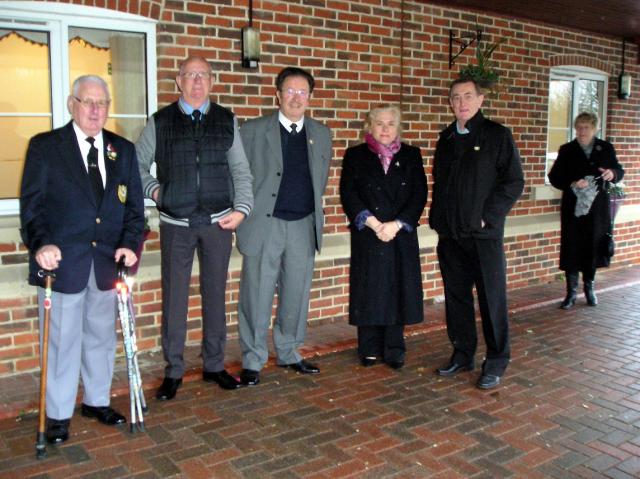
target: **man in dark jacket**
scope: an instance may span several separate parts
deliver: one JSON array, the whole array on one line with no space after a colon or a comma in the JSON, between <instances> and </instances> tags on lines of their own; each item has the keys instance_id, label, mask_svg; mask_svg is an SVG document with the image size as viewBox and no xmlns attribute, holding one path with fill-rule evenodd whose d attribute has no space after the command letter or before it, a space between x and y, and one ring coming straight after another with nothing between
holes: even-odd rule
<instances>
[{"instance_id":1,"label":"man in dark jacket","mask_svg":"<svg viewBox=\"0 0 640 479\"><path fill-rule=\"evenodd\" d=\"M482 389L489 389L498 385L509 361L510 355L506 293L506 270L503 242L505 218L523 190L524 182L519 154L509 129L485 118L480 111L484 96L474 80L458 79L453 82L450 89L450 104L457 120L441 132L436 148L433 172L434 184L429 224L439 235L437 250L445 291L447 331L454 349L449 363L435 372L441 376L449 377L474 368L474 357L477 346L477 338L472 290L475 284L478 297L487 352L481 376L476 386Z\"/></svg>"},{"instance_id":2,"label":"man in dark jacket","mask_svg":"<svg viewBox=\"0 0 640 479\"><path fill-rule=\"evenodd\" d=\"M224 369L224 350L226 339L225 304L225 289L232 242L232 233L250 212L253 205L252 178L235 117L232 112L210 101L209 94L213 84L211 67L205 58L194 56L186 59L181 65L176 82L182 94L179 100L161 109L151 117L136 145L144 194L155 201L160 212L161 267L162 275L162 346L166 364L164 380L156 395L158 400L171 400L181 385L185 368L183 354L186 337L189 289L194 253L197 249L199 261L203 335L202 343L203 379L208 382L214 382L224 389L236 389L240 383ZM150 168L155 161L157 177L150 176Z\"/></svg>"},{"instance_id":3,"label":"man in dark jacket","mask_svg":"<svg viewBox=\"0 0 640 479\"><path fill-rule=\"evenodd\" d=\"M68 439L70 422L76 402L79 376L83 384L82 415L95 418L107 425L117 425L126 422L123 416L110 407L110 391L116 347L116 262L123 256L127 267L138 261L135 253L141 241L144 222L144 205L134 146L131 142L103 128L107 120L110 98L107 85L102 78L87 74L75 80L66 104L73 119L66 126L32 137L28 147L21 186L20 209L22 238L30 256L29 283L38 286L39 318L42 332L45 298L40 270L55 270L56 278L52 289L46 396L47 440L52 443L62 443Z\"/></svg>"}]
</instances>

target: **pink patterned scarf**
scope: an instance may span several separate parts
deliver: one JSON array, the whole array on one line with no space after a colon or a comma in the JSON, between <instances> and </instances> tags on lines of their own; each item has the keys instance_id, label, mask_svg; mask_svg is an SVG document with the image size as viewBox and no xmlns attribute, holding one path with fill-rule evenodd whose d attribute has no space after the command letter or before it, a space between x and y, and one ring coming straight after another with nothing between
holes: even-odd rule
<instances>
[{"instance_id":1,"label":"pink patterned scarf","mask_svg":"<svg viewBox=\"0 0 640 479\"><path fill-rule=\"evenodd\" d=\"M368 147L372 152L378 155L385 174L387 174L393 156L399 151L401 146L399 136L393 142L388 145L383 145L376 140L370 132L365 135L365 140Z\"/></svg>"}]
</instances>

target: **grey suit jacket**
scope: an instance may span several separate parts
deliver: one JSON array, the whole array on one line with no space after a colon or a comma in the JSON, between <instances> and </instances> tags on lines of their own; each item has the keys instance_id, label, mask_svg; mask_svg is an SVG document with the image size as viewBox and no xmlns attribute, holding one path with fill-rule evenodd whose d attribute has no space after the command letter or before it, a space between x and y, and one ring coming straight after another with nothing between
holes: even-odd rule
<instances>
[{"instance_id":1,"label":"grey suit jacket","mask_svg":"<svg viewBox=\"0 0 640 479\"><path fill-rule=\"evenodd\" d=\"M243 255L253 256L258 254L267 236L268 224L271 220L280 186L283 163L278 112L248 121L242 126L240 131L246 155L248 159L253 179L254 207L250 215L240 225L237 230L237 247ZM332 143L330 130L325 125L306 116L303 124L306 131L309 163L314 192L315 214L314 212L316 248L320 252L324 222L322 198L327 182L332 152Z\"/></svg>"}]
</instances>

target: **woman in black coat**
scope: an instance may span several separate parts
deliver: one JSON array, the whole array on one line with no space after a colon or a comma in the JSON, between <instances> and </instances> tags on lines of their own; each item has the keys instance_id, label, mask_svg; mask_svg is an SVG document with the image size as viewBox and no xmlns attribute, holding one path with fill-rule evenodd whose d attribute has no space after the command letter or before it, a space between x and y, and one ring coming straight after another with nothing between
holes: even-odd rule
<instances>
[{"instance_id":1,"label":"woman in black coat","mask_svg":"<svg viewBox=\"0 0 640 479\"><path fill-rule=\"evenodd\" d=\"M552 185L563 191L561 206L561 230L560 269L566 272L567 294L560 307L569 310L575 303L580 270L583 276L584 291L588 306L597 306L597 298L594 291L594 281L596 268L610 266L609 236L612 231L612 222L609 203L609 194L606 188L607 182L616 183L624 177L624 170L617 160L614 147L609 143L594 137L597 130L597 116L591 113L582 113L575 118L576 139L561 146L556 160L548 176ZM597 193L587 214L576 217L577 194L590 186L589 177L593 177L597 189Z\"/></svg>"},{"instance_id":2,"label":"woman in black coat","mask_svg":"<svg viewBox=\"0 0 640 479\"><path fill-rule=\"evenodd\" d=\"M380 359L394 369L402 368L405 358L404 325L423 322L423 295L417 227L427 201L427 184L420 149L400 142L400 110L396 106L386 105L374 109L369 113L368 122L369 131L365 137L365 143L347 149L343 160L340 190L342 205L350 222L351 240L349 322L358 327L358 352L363 366L372 366Z\"/></svg>"}]
</instances>

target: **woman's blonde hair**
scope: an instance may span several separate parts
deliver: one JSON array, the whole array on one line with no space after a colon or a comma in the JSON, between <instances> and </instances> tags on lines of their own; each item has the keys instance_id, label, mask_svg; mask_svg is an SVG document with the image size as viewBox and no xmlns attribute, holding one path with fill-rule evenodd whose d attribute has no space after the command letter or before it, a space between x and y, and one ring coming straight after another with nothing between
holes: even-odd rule
<instances>
[{"instance_id":1,"label":"woman's blonde hair","mask_svg":"<svg viewBox=\"0 0 640 479\"><path fill-rule=\"evenodd\" d=\"M400 108L395 104L381 104L373 108L368 112L367 119L365 123L365 133L370 131L375 120L380 113L388 111L392 112L396 118L398 126L398 136L400 136L402 131L402 117Z\"/></svg>"},{"instance_id":2,"label":"woman's blonde hair","mask_svg":"<svg viewBox=\"0 0 640 479\"><path fill-rule=\"evenodd\" d=\"M598 118L596 114L589 112L582 112L575 118L574 123L574 128L580 123L590 123L596 129L598 125Z\"/></svg>"}]
</instances>

